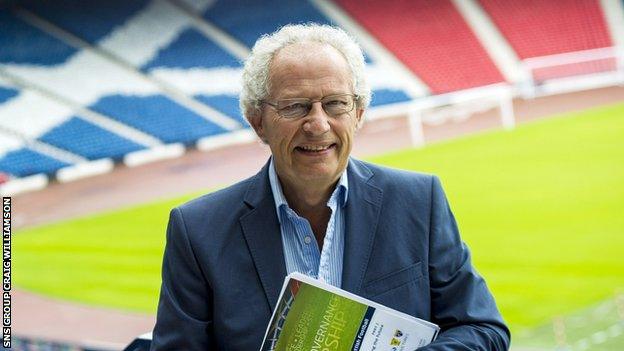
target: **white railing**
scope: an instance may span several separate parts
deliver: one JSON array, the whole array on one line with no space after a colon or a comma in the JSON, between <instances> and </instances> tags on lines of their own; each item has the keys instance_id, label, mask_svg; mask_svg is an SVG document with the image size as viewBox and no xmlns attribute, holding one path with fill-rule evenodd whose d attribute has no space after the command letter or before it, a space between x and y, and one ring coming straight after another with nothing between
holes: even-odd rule
<instances>
[{"instance_id":1,"label":"white railing","mask_svg":"<svg viewBox=\"0 0 624 351\"><path fill-rule=\"evenodd\" d=\"M367 114L369 120L407 116L413 146L424 146L423 124L436 125L451 120L466 119L475 114L498 108L502 127L511 130L515 125L515 117L512 100L517 97L529 98L573 92L611 86L624 85L624 48L612 47L602 48L523 59L521 65L529 80L515 84L502 83L444 94L425 97L411 101L373 108Z\"/></svg>"},{"instance_id":2,"label":"white railing","mask_svg":"<svg viewBox=\"0 0 624 351\"><path fill-rule=\"evenodd\" d=\"M506 83L501 83L443 94L430 96L411 101L378 107L371 108L367 115L367 119L371 121L387 118L394 118L407 116L410 130L412 145L418 147L424 145L423 123L430 125L438 125L450 120L459 120L466 119L474 114L498 108L500 114L501 124L505 129L513 129L515 125L515 117L513 107L513 99L515 95L514 87Z\"/></svg>"}]
</instances>

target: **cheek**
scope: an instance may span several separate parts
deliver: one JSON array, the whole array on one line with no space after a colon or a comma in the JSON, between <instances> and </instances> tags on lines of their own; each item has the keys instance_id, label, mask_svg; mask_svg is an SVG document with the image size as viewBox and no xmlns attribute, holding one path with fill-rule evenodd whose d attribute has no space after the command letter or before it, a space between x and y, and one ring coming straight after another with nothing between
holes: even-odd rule
<instances>
[{"instance_id":1,"label":"cheek","mask_svg":"<svg viewBox=\"0 0 624 351\"><path fill-rule=\"evenodd\" d=\"M288 158L290 154L290 142L289 138L284 137L278 141L278 146L277 144L278 150L275 151L278 152L283 155L283 156Z\"/></svg>"},{"instance_id":2,"label":"cheek","mask_svg":"<svg viewBox=\"0 0 624 351\"><path fill-rule=\"evenodd\" d=\"M341 151L341 155L345 158L347 158L351 152L353 147L353 135L351 135L346 138L348 138L345 142Z\"/></svg>"},{"instance_id":3,"label":"cheek","mask_svg":"<svg viewBox=\"0 0 624 351\"><path fill-rule=\"evenodd\" d=\"M271 149L274 154L280 154L286 156L290 154L292 143L295 135L297 131L296 126L292 126L287 124L274 124L269 135L266 136L269 137Z\"/></svg>"},{"instance_id":4,"label":"cheek","mask_svg":"<svg viewBox=\"0 0 624 351\"><path fill-rule=\"evenodd\" d=\"M355 129L356 131L355 125L349 124L347 125L342 126L340 138L342 142L343 146L343 152L349 152L349 149L352 147L355 134Z\"/></svg>"}]
</instances>

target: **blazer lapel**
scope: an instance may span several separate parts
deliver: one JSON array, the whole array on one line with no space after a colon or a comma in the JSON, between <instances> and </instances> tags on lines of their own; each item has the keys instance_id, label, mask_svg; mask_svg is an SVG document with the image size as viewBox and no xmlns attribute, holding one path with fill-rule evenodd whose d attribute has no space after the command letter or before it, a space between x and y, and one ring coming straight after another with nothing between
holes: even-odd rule
<instances>
[{"instance_id":1,"label":"blazer lapel","mask_svg":"<svg viewBox=\"0 0 624 351\"><path fill-rule=\"evenodd\" d=\"M254 177L246 194L244 200L252 209L246 214L240 218L243 233L271 310L274 310L286 273L280 228L276 213L275 206L268 178L268 162L259 173Z\"/></svg>"},{"instance_id":2,"label":"blazer lapel","mask_svg":"<svg viewBox=\"0 0 624 351\"><path fill-rule=\"evenodd\" d=\"M383 191L370 183L373 172L360 161L350 159L348 168L349 184L349 191L346 208L345 229L345 244L343 264L343 276L342 289L358 294L361 288L363 280L371 254L380 213Z\"/></svg>"}]
</instances>

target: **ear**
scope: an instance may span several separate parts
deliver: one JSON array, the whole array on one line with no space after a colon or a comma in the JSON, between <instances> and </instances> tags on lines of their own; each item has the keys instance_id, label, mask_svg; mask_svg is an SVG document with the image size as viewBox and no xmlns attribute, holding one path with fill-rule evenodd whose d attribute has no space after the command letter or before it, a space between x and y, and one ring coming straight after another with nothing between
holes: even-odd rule
<instances>
[{"instance_id":1,"label":"ear","mask_svg":"<svg viewBox=\"0 0 624 351\"><path fill-rule=\"evenodd\" d=\"M356 114L357 126L358 128L362 126L363 122L363 115L365 111L364 109L356 109Z\"/></svg>"},{"instance_id":2,"label":"ear","mask_svg":"<svg viewBox=\"0 0 624 351\"><path fill-rule=\"evenodd\" d=\"M262 111L260 110L254 110L249 114L249 118L248 120L250 124L259 138L264 142L266 143L266 138L264 133L264 129L262 125Z\"/></svg>"}]
</instances>

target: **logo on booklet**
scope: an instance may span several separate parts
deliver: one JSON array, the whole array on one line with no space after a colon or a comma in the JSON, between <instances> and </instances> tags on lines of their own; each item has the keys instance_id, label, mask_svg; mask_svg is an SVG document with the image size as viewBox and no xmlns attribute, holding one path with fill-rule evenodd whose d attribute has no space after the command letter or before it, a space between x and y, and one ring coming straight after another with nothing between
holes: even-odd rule
<instances>
[{"instance_id":1,"label":"logo on booklet","mask_svg":"<svg viewBox=\"0 0 624 351\"><path fill-rule=\"evenodd\" d=\"M397 338L399 338L403 336L403 335L402 331L397 329L398 330L395 330L394 336Z\"/></svg>"},{"instance_id":2,"label":"logo on booklet","mask_svg":"<svg viewBox=\"0 0 624 351\"><path fill-rule=\"evenodd\" d=\"M400 340L396 338L392 338L391 343L390 341L390 345L395 346L399 346L401 342Z\"/></svg>"}]
</instances>

